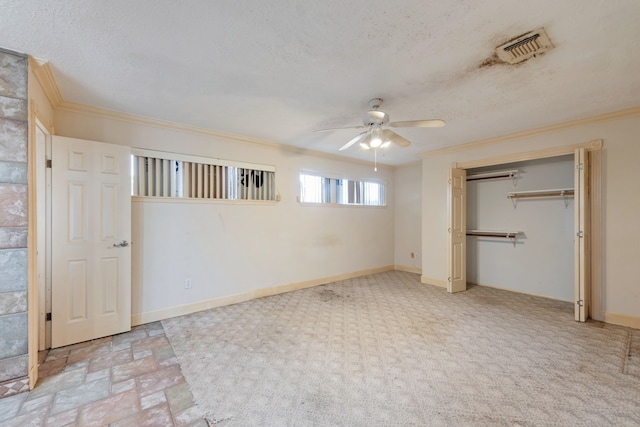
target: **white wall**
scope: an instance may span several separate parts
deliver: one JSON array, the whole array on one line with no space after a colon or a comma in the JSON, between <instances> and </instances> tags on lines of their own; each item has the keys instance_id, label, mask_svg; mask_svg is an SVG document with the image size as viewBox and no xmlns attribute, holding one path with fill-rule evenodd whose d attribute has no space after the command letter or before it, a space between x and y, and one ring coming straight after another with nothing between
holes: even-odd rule
<instances>
[{"instance_id":1,"label":"white wall","mask_svg":"<svg viewBox=\"0 0 640 427\"><path fill-rule=\"evenodd\" d=\"M568 188L574 188L573 155L556 158L502 165L490 168L494 170L519 169L520 173L515 186L513 179L480 180L467 182L467 229L521 231L514 245L511 239L472 237L467 237L467 282L498 287L573 302L574 294L574 207L573 198L541 198L519 199L515 205L506 197L508 192ZM470 169L469 174L481 171Z\"/></svg>"},{"instance_id":2,"label":"white wall","mask_svg":"<svg viewBox=\"0 0 640 427\"><path fill-rule=\"evenodd\" d=\"M603 159L603 205L604 248L605 254L602 303L604 319L614 319L618 322L640 326L640 288L637 284L640 276L640 266L637 255L637 245L640 240L640 228L637 224L637 217L640 210L640 194L635 177L637 160L640 156L640 116L630 117L582 125L562 130L509 140L499 143L481 146L463 151L451 152L423 159L422 242L423 249L422 258L423 279L445 282L447 275L447 187L448 171L453 162L468 161L586 142L600 138L604 140Z\"/></svg>"},{"instance_id":3,"label":"white wall","mask_svg":"<svg viewBox=\"0 0 640 427\"><path fill-rule=\"evenodd\" d=\"M56 134L66 136L151 149L273 165L277 167L276 186L283 200L271 206L189 202L167 203L148 201L135 201L132 207L133 290L132 309L134 316L154 312L161 314L171 308L271 287L354 273L393 265L393 169L380 166L374 173L372 165L349 162L269 147L258 144L224 140L210 136L76 113L56 111ZM388 185L388 208L302 206L296 201L300 169L319 171L350 178L384 180ZM184 290L184 278L192 279L192 289Z\"/></svg>"},{"instance_id":4,"label":"white wall","mask_svg":"<svg viewBox=\"0 0 640 427\"><path fill-rule=\"evenodd\" d=\"M394 175L395 213L394 239L395 255L395 267L405 270L420 273L422 264L421 251L421 228L422 170L420 162L396 168ZM414 252L414 259L410 256Z\"/></svg>"}]
</instances>

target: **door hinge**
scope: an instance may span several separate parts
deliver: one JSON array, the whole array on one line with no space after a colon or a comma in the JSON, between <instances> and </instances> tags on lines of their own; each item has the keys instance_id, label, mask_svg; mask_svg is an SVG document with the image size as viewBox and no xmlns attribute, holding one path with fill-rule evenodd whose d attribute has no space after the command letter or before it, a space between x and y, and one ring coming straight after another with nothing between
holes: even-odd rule
<instances>
[{"instance_id":1,"label":"door hinge","mask_svg":"<svg viewBox=\"0 0 640 427\"><path fill-rule=\"evenodd\" d=\"M46 321L51 321L52 319L52 313L46 313Z\"/></svg>"},{"instance_id":2,"label":"door hinge","mask_svg":"<svg viewBox=\"0 0 640 427\"><path fill-rule=\"evenodd\" d=\"M584 164L582 163L578 163L576 166L577 170L583 170Z\"/></svg>"},{"instance_id":3,"label":"door hinge","mask_svg":"<svg viewBox=\"0 0 640 427\"><path fill-rule=\"evenodd\" d=\"M576 304L581 307L585 306L584 305L584 300L578 300L577 302L576 300Z\"/></svg>"},{"instance_id":4,"label":"door hinge","mask_svg":"<svg viewBox=\"0 0 640 427\"><path fill-rule=\"evenodd\" d=\"M46 168L52 168L52 161L51 159L47 159L46 162Z\"/></svg>"},{"instance_id":5,"label":"door hinge","mask_svg":"<svg viewBox=\"0 0 640 427\"><path fill-rule=\"evenodd\" d=\"M583 231L579 231L577 234L577 237L582 238L584 237L584 233Z\"/></svg>"}]
</instances>

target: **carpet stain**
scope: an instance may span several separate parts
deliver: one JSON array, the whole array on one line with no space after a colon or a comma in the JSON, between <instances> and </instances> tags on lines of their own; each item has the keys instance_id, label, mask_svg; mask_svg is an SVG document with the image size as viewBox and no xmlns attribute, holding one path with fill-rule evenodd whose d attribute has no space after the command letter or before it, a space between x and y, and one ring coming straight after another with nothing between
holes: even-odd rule
<instances>
[{"instance_id":1,"label":"carpet stain","mask_svg":"<svg viewBox=\"0 0 640 427\"><path fill-rule=\"evenodd\" d=\"M342 299L346 297L341 294L338 293L331 289L321 289L317 294L322 301L325 302L329 302Z\"/></svg>"}]
</instances>

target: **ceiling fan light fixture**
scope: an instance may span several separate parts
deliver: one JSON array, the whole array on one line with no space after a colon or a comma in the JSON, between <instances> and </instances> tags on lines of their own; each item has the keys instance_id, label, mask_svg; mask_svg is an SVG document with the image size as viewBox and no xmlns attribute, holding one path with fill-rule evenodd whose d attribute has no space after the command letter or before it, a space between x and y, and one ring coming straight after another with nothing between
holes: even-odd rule
<instances>
[{"instance_id":1,"label":"ceiling fan light fixture","mask_svg":"<svg viewBox=\"0 0 640 427\"><path fill-rule=\"evenodd\" d=\"M363 149L369 150L370 148L368 144L364 142L361 142L360 145Z\"/></svg>"},{"instance_id":2,"label":"ceiling fan light fixture","mask_svg":"<svg viewBox=\"0 0 640 427\"><path fill-rule=\"evenodd\" d=\"M368 142L369 148L375 149L380 148L387 139L384 134L382 130L379 126L377 126L371 129L371 137L369 140L369 144Z\"/></svg>"}]
</instances>

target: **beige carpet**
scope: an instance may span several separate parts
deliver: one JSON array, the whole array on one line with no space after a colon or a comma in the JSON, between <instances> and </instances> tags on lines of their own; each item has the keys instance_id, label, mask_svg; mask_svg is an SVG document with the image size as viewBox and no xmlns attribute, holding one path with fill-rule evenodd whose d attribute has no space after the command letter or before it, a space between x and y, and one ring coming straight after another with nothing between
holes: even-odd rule
<instances>
[{"instance_id":1,"label":"beige carpet","mask_svg":"<svg viewBox=\"0 0 640 427\"><path fill-rule=\"evenodd\" d=\"M640 377L628 373L631 330L595 322L575 323L571 304L483 287L473 287L466 292L450 295L440 288L421 284L418 275L401 272L387 272L192 314L162 322L199 407L219 426L470 426L493 425L518 426L548 425L623 426L640 425Z\"/></svg>"}]
</instances>

